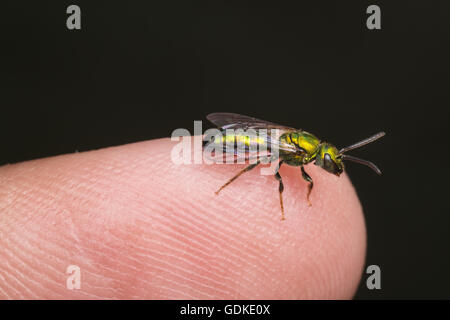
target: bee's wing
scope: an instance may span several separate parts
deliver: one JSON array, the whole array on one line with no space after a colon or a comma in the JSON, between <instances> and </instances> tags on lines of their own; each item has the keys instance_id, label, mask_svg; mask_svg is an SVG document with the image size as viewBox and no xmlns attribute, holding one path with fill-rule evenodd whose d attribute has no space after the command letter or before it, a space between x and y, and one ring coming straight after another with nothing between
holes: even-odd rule
<instances>
[{"instance_id":1,"label":"bee's wing","mask_svg":"<svg viewBox=\"0 0 450 320\"><path fill-rule=\"evenodd\" d=\"M222 129L236 129L240 128L245 130L248 129L270 129L275 128L292 131L295 131L296 129L284 126L274 123L243 115L232 113L212 113L207 115L207 119L218 127Z\"/></svg>"},{"instance_id":2,"label":"bee's wing","mask_svg":"<svg viewBox=\"0 0 450 320\"><path fill-rule=\"evenodd\" d=\"M216 137L204 145L204 150L210 149L215 149L213 153L205 153L208 159L213 161L222 163L226 161L228 163L240 162L244 163L248 161L257 159L264 160L272 159L270 161L277 159L280 151L295 153L299 151L295 145L280 141L280 136L284 133L290 131L298 131L292 128L284 127L276 124L253 118L234 114L228 114L221 113L207 116L209 120L222 128L222 136ZM245 137L249 143L241 144L239 148L237 138L231 138L227 145L221 138L226 136L231 137L234 135L226 132L229 130L237 130L239 129L243 130L241 134L237 133L238 137ZM229 123L229 121L241 121L237 123Z\"/></svg>"},{"instance_id":3,"label":"bee's wing","mask_svg":"<svg viewBox=\"0 0 450 320\"><path fill-rule=\"evenodd\" d=\"M264 163L272 162L277 159L270 150L266 150L262 151L261 150L253 151L255 150L240 151L235 149L230 151L225 146L219 147L212 152L208 152L206 148L207 148L213 145L209 144L204 148L204 157L215 163L246 163L255 162L256 160L260 160Z\"/></svg>"}]
</instances>

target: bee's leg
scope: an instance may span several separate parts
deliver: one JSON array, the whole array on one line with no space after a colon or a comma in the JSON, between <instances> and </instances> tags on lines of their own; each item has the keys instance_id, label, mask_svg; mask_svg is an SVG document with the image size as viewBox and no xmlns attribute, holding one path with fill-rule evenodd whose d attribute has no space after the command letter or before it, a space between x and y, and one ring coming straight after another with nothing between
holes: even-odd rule
<instances>
[{"instance_id":1,"label":"bee's leg","mask_svg":"<svg viewBox=\"0 0 450 320\"><path fill-rule=\"evenodd\" d=\"M307 197L308 205L310 206L312 205L309 198L310 195L313 187L313 181L311 177L305 171L303 166L301 166L302 175L303 179L305 179L308 183L309 181Z\"/></svg>"},{"instance_id":2,"label":"bee's leg","mask_svg":"<svg viewBox=\"0 0 450 320\"><path fill-rule=\"evenodd\" d=\"M284 211L283 200L282 195L284 188L281 175L279 173L279 169L281 166L283 162L284 161L280 161L278 164L274 177L279 181L279 196L281 209L281 213L282 215L281 220L285 220Z\"/></svg>"},{"instance_id":3,"label":"bee's leg","mask_svg":"<svg viewBox=\"0 0 450 320\"><path fill-rule=\"evenodd\" d=\"M249 171L257 166L260 162L259 159L257 162L246 167L242 170L239 173L229 180L223 185L215 192L217 196L219 193L219 192L227 186L241 175L244 173Z\"/></svg>"}]
</instances>

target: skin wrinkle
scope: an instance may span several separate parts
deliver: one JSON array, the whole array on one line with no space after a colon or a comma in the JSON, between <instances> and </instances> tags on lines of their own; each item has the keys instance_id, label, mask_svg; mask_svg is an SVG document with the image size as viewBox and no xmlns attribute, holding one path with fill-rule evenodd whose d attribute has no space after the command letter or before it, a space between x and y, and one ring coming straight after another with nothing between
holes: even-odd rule
<instances>
[{"instance_id":1,"label":"skin wrinkle","mask_svg":"<svg viewBox=\"0 0 450 320\"><path fill-rule=\"evenodd\" d=\"M218 272L225 269L223 269L226 265L226 263L233 263L233 261L228 260L225 260L225 263L218 263L217 260L223 260L223 257L219 256L214 256L214 257L210 255L210 258L214 258L213 261L215 260L216 263L208 263L208 257L209 256L205 255L201 258L200 262L203 263L207 264L209 268L212 268L216 275L221 276ZM195 259L196 255L192 254L194 253L189 253L183 246L182 256L186 254ZM228 276L229 277L224 277L223 280L235 282L233 283L237 284L237 281L232 279ZM164 237L164 235L160 235L163 236L167 241L171 241L173 239L170 237ZM232 274L236 276L238 275L235 271L231 271ZM188 238L186 242L187 243L189 242L187 241L192 241L192 238ZM214 264L219 264L219 268L214 266ZM249 286L252 283L248 283ZM198 241L195 242L199 243ZM160 244L163 245L163 243Z\"/></svg>"},{"instance_id":2,"label":"skin wrinkle","mask_svg":"<svg viewBox=\"0 0 450 320\"><path fill-rule=\"evenodd\" d=\"M136 274L139 273L140 269L136 268L131 264L124 264L120 259L118 260L114 260L114 263L117 264L126 266L128 268L130 267ZM164 272L168 269L158 267L154 264L153 263L152 268L160 271ZM104 268L110 272L114 273L118 272L114 269L102 266ZM145 285L146 284L152 285L152 283L145 280L140 280L141 283L142 281ZM135 259L127 258L134 262L138 261ZM134 288L132 284L131 288L129 287L128 286L127 290ZM134 283L138 281L130 281L131 282L129 283L135 284ZM123 280L124 282L128 283L129 281ZM138 265L141 264L141 265L144 263L139 262ZM148 273L145 270L144 273ZM152 274L153 277L156 274ZM157 274L156 277L160 277ZM153 259L153 260L158 261L158 260ZM169 279L164 279L167 280Z\"/></svg>"},{"instance_id":3,"label":"skin wrinkle","mask_svg":"<svg viewBox=\"0 0 450 320\"><path fill-rule=\"evenodd\" d=\"M43 254L40 256L50 256L58 261L63 261L56 255L49 255L49 250L48 252L49 245L54 246L54 244L58 243L62 240L60 238L59 241L53 243L47 241L45 246L47 251L40 250L36 243L30 244L28 240L29 246L33 251L37 251ZM23 234L20 242L17 241L15 242L17 255L16 256L18 259L18 255L23 252L26 252L26 250L22 245L21 247L21 242L27 241L27 236ZM58 271L57 266L53 268L51 262L50 264L48 260L47 265L51 270L52 272L46 274L54 277L58 275ZM48 277L48 279L52 280L51 282L56 285L63 287L63 283L60 281L56 278L53 280L52 277ZM30 272L39 275L37 278L42 281L42 277L47 275L39 274L35 269L30 267ZM37 237L43 240L43 237L39 236ZM85 273L90 271L85 269ZM62 293L60 297L65 297ZM89 287L89 283L85 286ZM95 294L91 296L96 297ZM64 286L64 292L66 290ZM65 286L65 282L64 285Z\"/></svg>"},{"instance_id":4,"label":"skin wrinkle","mask_svg":"<svg viewBox=\"0 0 450 320\"><path fill-rule=\"evenodd\" d=\"M40 274L34 270L30 267L30 263L26 262L27 255L23 256L22 252L27 252L20 246L20 243L16 243L18 249L16 254L9 250L7 246L4 247L4 252L8 259L6 263L9 267L9 262L15 263L15 268L7 268L13 271L10 272L18 272L21 279L24 280L19 282L22 283L26 282L29 286L24 286L22 287L29 289L29 293L31 293L34 297L38 297L36 296L31 288L34 283L38 288L43 285L32 278L32 276ZM44 277L41 276L35 277L42 280L52 280L51 277L45 275ZM31 269L31 274L25 275L24 271L30 273L27 268ZM2 265L2 269L6 266ZM54 281L55 285L58 282Z\"/></svg>"},{"instance_id":5,"label":"skin wrinkle","mask_svg":"<svg viewBox=\"0 0 450 320\"><path fill-rule=\"evenodd\" d=\"M24 285L23 281L22 281L17 277L19 276L20 277L21 276L20 272L15 271L18 269L11 267L10 262L6 262L2 267L7 270L6 273L8 275L8 279L13 280L12 282L14 282L18 284L17 292L22 292L27 296L35 297L35 294L28 288ZM21 298L25 297L21 294L20 295L20 299Z\"/></svg>"},{"instance_id":6,"label":"skin wrinkle","mask_svg":"<svg viewBox=\"0 0 450 320\"><path fill-rule=\"evenodd\" d=\"M241 251L237 248L239 247L235 247L236 249L235 251L236 253L237 254ZM233 242L235 240L232 238L230 238L225 240ZM221 235L226 237L227 235L223 233L221 233ZM238 259L239 259L239 256L234 256ZM195 225L196 224L192 224L193 228ZM220 225L217 225L218 228L220 228ZM194 212L197 212L197 210L194 210ZM195 221L198 221L198 219L196 218L197 220ZM186 217L184 218L185 220L186 218ZM190 216L186 216L188 217Z\"/></svg>"},{"instance_id":7,"label":"skin wrinkle","mask_svg":"<svg viewBox=\"0 0 450 320\"><path fill-rule=\"evenodd\" d=\"M2 277L3 281L2 280L2 285L4 285L4 290L9 291L13 291L12 293L8 294L1 298L3 299L25 299L25 296L17 289L12 285L10 286L8 286L8 282L11 282L7 280L2 276L2 272L0 270L0 277ZM11 280L11 279L8 275L8 279ZM27 297L28 299L31 297Z\"/></svg>"},{"instance_id":8,"label":"skin wrinkle","mask_svg":"<svg viewBox=\"0 0 450 320\"><path fill-rule=\"evenodd\" d=\"M227 232L226 228L223 233L220 229L218 230L214 230L219 233L221 237L225 238L223 242L228 242L229 246L230 245L235 242L242 243L242 241L240 241L235 237L228 237L226 233ZM233 256L237 259L245 262L248 259L242 259L236 254L239 254L241 247L239 246L233 246L230 248L234 249L235 255ZM257 250L255 250L247 253L247 257L249 257L255 259L257 258ZM222 226L219 224L215 224L211 227L215 228L219 228ZM222 240L218 237L214 237L214 240ZM193 220L193 224L192 222L191 225L193 228L195 225ZM198 220L196 216L196 221Z\"/></svg>"},{"instance_id":9,"label":"skin wrinkle","mask_svg":"<svg viewBox=\"0 0 450 320\"><path fill-rule=\"evenodd\" d=\"M6 298L7 300L9 297L6 291L4 291L0 286L0 294L1 296ZM2 281L2 283L6 283L6 280L2 275L0 271L0 281Z\"/></svg>"},{"instance_id":10,"label":"skin wrinkle","mask_svg":"<svg viewBox=\"0 0 450 320\"><path fill-rule=\"evenodd\" d=\"M51 274L57 274L55 273L51 272L53 273Z\"/></svg>"},{"instance_id":11,"label":"skin wrinkle","mask_svg":"<svg viewBox=\"0 0 450 320\"><path fill-rule=\"evenodd\" d=\"M136 253L136 255L150 259L156 259L154 255L158 255L163 258L165 257L169 257L179 259L183 261L184 262L186 262L186 259L183 259L177 256L177 255L165 253L164 250L156 250L152 251L153 255L146 255L143 253ZM211 282L218 286L216 286L216 288L220 288L221 284L219 281L215 281L214 279L198 276L199 277ZM146 252L145 247L140 247L135 245L133 249L143 249L142 252ZM195 264L188 261L187 261L191 266L195 266ZM179 271L183 271L185 272L189 270L187 269L182 269ZM189 272L195 276L196 272ZM164 262L164 259L159 260ZM221 289L216 289L219 290Z\"/></svg>"},{"instance_id":12,"label":"skin wrinkle","mask_svg":"<svg viewBox=\"0 0 450 320\"><path fill-rule=\"evenodd\" d=\"M268 269L264 267L264 268L263 272L265 270L263 277L267 277L268 275L267 270ZM239 258L239 256L234 255L236 258L242 261L242 258ZM236 254L240 253L239 252L239 250L235 250L238 252ZM233 239L230 239L230 241L233 241ZM248 256L247 254L246 259ZM244 260L243 260L244 262L246 261ZM254 257L255 258L256 258L256 256ZM247 280L250 281L252 280ZM254 259L256 260L258 259L256 259Z\"/></svg>"},{"instance_id":13,"label":"skin wrinkle","mask_svg":"<svg viewBox=\"0 0 450 320\"><path fill-rule=\"evenodd\" d=\"M238 256L235 257L240 258Z\"/></svg>"},{"instance_id":14,"label":"skin wrinkle","mask_svg":"<svg viewBox=\"0 0 450 320\"><path fill-rule=\"evenodd\" d=\"M361 277L365 254L365 228L360 204L347 176L335 177L312 165L305 167L315 183L311 198L314 207L308 207L306 201L307 183L302 180L299 168L283 166L280 171L285 187L283 194L287 220L281 223L277 181L271 176L261 176L258 168L246 173L215 196L214 191L244 166L240 165L174 165L170 159L170 152L175 143L162 139L152 141L32 161L0 168L0 235L18 230L17 240L4 249L5 237L0 238L0 260L10 261L9 268L23 274L21 283L0 266L0 276L8 279L0 284L0 298L125 298L244 299L351 298ZM82 273L82 290L67 290L65 270L69 264L79 265ZM10 257L22 249L18 242L21 238L28 243L29 254L20 255L20 262Z\"/></svg>"},{"instance_id":15,"label":"skin wrinkle","mask_svg":"<svg viewBox=\"0 0 450 320\"><path fill-rule=\"evenodd\" d=\"M114 260L114 265L116 264L123 265L127 267L132 267L133 271L137 273L139 272L139 269L133 267L133 265L127 264L122 263L121 259L117 259L119 260ZM120 274L121 273L115 270L116 269L106 267L106 265L100 265L100 267L112 273L118 273L119 276ZM103 243L103 248L108 248L113 250L115 249L107 246L106 247ZM129 283L127 280L123 280L125 285ZM103 249L99 251L102 255L104 251L104 250ZM148 284L151 285L151 283L147 282L144 280L143 282ZM110 256L110 257L114 257L114 254ZM107 257L109 256L105 254L104 256ZM115 280L113 281L117 281L118 280ZM133 288L133 286L130 287ZM121 280L120 280L119 281L123 281Z\"/></svg>"}]
</instances>

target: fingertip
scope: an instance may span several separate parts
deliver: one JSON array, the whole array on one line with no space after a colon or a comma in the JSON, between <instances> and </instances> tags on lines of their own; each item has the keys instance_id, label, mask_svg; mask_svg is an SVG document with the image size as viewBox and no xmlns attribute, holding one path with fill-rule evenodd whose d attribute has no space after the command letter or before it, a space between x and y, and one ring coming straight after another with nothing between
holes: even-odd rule
<instances>
[{"instance_id":1,"label":"fingertip","mask_svg":"<svg viewBox=\"0 0 450 320\"><path fill-rule=\"evenodd\" d=\"M285 166L280 170L285 187L283 194L286 221L281 219L277 180L269 175L261 175L258 168L244 174L217 195L213 193L238 171L243 165L175 164L170 157L174 144L168 138L146 142L35 161L2 168L3 181L0 200L5 210L2 227L17 233L4 232L8 237L8 246L4 239L0 248L1 261L10 261L4 286L0 288L11 297L80 298L215 299L315 299L352 298L361 275L365 252L365 227L360 203L347 175L335 177L314 166L305 167L315 182L309 208L306 199L307 186L298 168ZM67 291L65 269L70 265L79 265L83 276L82 291ZM29 285L16 284L13 267L18 264ZM35 261L41 261L35 269L29 269ZM55 274L55 270L62 270L62 274Z\"/></svg>"},{"instance_id":2,"label":"fingertip","mask_svg":"<svg viewBox=\"0 0 450 320\"><path fill-rule=\"evenodd\" d=\"M231 240L225 245L240 247L240 258L249 259L248 267L235 270L237 274L242 274L245 268L247 277L251 277L255 283L259 282L254 291L238 297L247 298L258 297L268 299L315 299L352 298L360 280L365 259L366 241L366 232L364 218L359 200L347 174L336 177L313 165L306 165L305 169L314 181L314 187L310 197L311 205L307 201L308 182L304 181L299 168L284 165L280 170L284 185L283 200L286 220L282 220L278 191L278 182L273 175L263 175L259 167L247 172L234 181L216 196L214 192L242 169L245 165L184 165L184 174L196 183L195 201L206 211L201 213L189 210L187 214L203 216L209 224L223 227ZM271 287L261 284L271 278ZM254 252L246 248L258 248ZM178 174L174 171L174 181ZM183 193L181 185L180 189L177 193ZM230 253L224 250L225 256Z\"/></svg>"}]
</instances>

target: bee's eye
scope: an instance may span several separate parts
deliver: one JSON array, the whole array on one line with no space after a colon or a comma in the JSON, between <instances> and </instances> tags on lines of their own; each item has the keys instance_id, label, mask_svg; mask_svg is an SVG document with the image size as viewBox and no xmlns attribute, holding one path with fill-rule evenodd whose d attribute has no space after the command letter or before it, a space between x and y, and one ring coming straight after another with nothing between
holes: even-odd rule
<instances>
[{"instance_id":1,"label":"bee's eye","mask_svg":"<svg viewBox=\"0 0 450 320\"><path fill-rule=\"evenodd\" d=\"M330 172L335 173L339 171L339 169L335 162L332 159L330 155L331 154L325 153L324 158L324 169Z\"/></svg>"}]
</instances>

